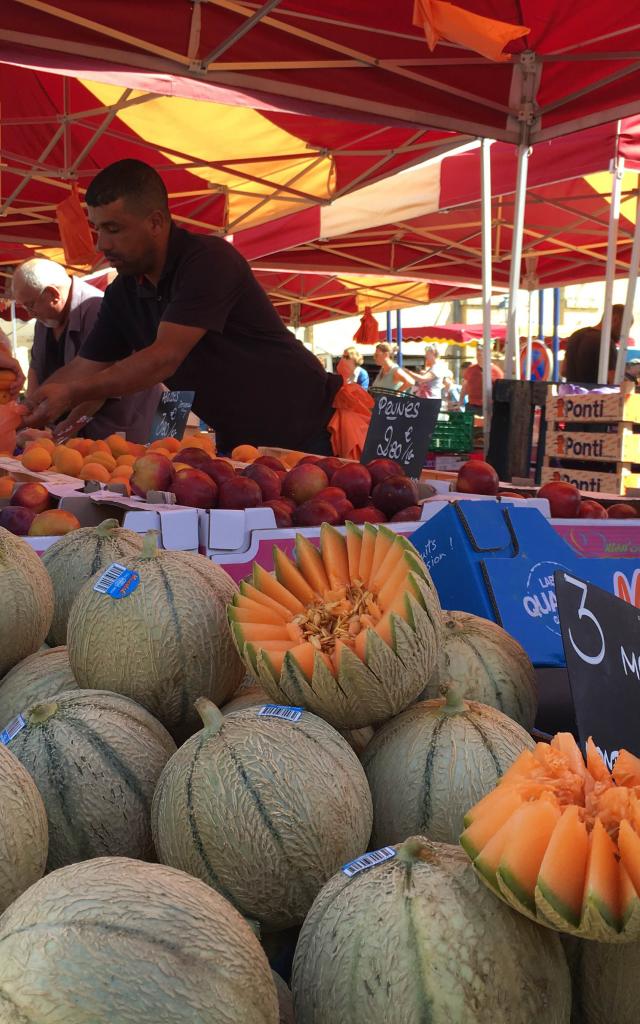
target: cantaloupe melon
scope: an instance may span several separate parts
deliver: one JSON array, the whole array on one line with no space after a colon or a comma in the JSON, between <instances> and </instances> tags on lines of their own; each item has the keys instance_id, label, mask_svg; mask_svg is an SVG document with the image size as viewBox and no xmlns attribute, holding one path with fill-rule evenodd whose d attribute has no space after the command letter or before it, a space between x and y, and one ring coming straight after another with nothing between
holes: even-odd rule
<instances>
[{"instance_id":1,"label":"cantaloupe melon","mask_svg":"<svg viewBox=\"0 0 640 1024\"><path fill-rule=\"evenodd\" d=\"M295 955L292 982L296 1019L307 1024L423 1024L568 1024L571 998L569 973L559 937L505 908L481 885L459 849L414 836L401 845L394 856L349 878L339 871L319 893L302 927Z\"/></svg>"},{"instance_id":2,"label":"cantaloupe melon","mask_svg":"<svg viewBox=\"0 0 640 1024\"><path fill-rule=\"evenodd\" d=\"M39 557L25 541L0 526L0 679L18 663L39 649L46 637L53 615L53 588L49 577Z\"/></svg>"},{"instance_id":3,"label":"cantaloupe melon","mask_svg":"<svg viewBox=\"0 0 640 1024\"><path fill-rule=\"evenodd\" d=\"M226 615L226 606L238 589L226 571L202 556L180 551L158 550L154 533L145 536L143 553L126 561L126 567L139 574L139 583L128 596L118 599L95 590L96 576L82 588L73 606L68 625L68 646L71 665L79 686L117 691L139 702L158 718L179 741L199 727L193 701L203 695L223 702L232 696L246 673L232 641Z\"/></svg>"},{"instance_id":4,"label":"cantaloupe melon","mask_svg":"<svg viewBox=\"0 0 640 1024\"><path fill-rule=\"evenodd\" d=\"M445 698L417 703L383 726L367 746L363 756L363 764L372 793L374 810L373 844L378 847L403 841L409 835L418 833L442 842L456 843L464 829L464 813L481 798L494 789L501 776L523 750L534 747L534 742L522 728L498 711L485 705L462 700L453 686Z\"/></svg>"},{"instance_id":5,"label":"cantaloupe melon","mask_svg":"<svg viewBox=\"0 0 640 1024\"><path fill-rule=\"evenodd\" d=\"M46 1021L55 1024L196 1024L278 1024L278 1001L268 962L252 929L224 899L197 879L163 866L122 858L102 858L68 866L45 877L11 905L0 921L0 1017L9 1024Z\"/></svg>"},{"instance_id":6,"label":"cantaloupe melon","mask_svg":"<svg viewBox=\"0 0 640 1024\"><path fill-rule=\"evenodd\" d=\"M492 706L512 718L529 731L533 728L537 710L537 692L534 669L529 657L519 643L496 623L466 612L450 611L443 613L443 636L436 668L430 677L422 695L423 699L440 697L442 686L454 682L459 684L463 697Z\"/></svg>"},{"instance_id":7,"label":"cantaloupe melon","mask_svg":"<svg viewBox=\"0 0 640 1024\"><path fill-rule=\"evenodd\" d=\"M47 816L42 799L35 783L28 772L7 746L0 743L0 817L2 824L0 831L0 913L4 911L16 898L44 874L47 860L48 840Z\"/></svg>"},{"instance_id":8,"label":"cantaloupe melon","mask_svg":"<svg viewBox=\"0 0 640 1024\"><path fill-rule=\"evenodd\" d=\"M154 854L151 837L150 814L152 796L162 769L176 749L171 737L158 721L135 702L114 693L96 691L76 690L59 694L50 702L37 704L23 712L24 725L10 741L9 748L34 779L45 804L49 826L48 871L90 857L126 855L151 860Z\"/></svg>"},{"instance_id":9,"label":"cantaloupe melon","mask_svg":"<svg viewBox=\"0 0 640 1024\"><path fill-rule=\"evenodd\" d=\"M59 693L79 688L71 669L66 645L55 648L46 647L18 663L0 682L0 727L17 716L22 710L40 702L49 700Z\"/></svg>"},{"instance_id":10,"label":"cantaloupe melon","mask_svg":"<svg viewBox=\"0 0 640 1024\"><path fill-rule=\"evenodd\" d=\"M58 540L43 553L42 561L51 578L54 592L54 614L47 640L51 646L65 645L67 641L67 624L72 604L79 591L99 570L103 570L113 563L126 563L129 558L138 556L142 548L142 537L133 531L120 528L117 519L108 519L96 527L84 527L71 532Z\"/></svg>"},{"instance_id":11,"label":"cantaloupe melon","mask_svg":"<svg viewBox=\"0 0 640 1024\"><path fill-rule=\"evenodd\" d=\"M416 698L435 666L441 627L441 609L427 569L407 540L389 530L366 524L363 532L350 522L346 525L346 540L340 532L325 523L321 529L320 551L304 536L296 539L296 563L278 551L274 556L274 575L255 564L251 583L242 585L228 612L234 639L247 667L274 701L304 706L340 729L355 729L382 722L403 710ZM285 609L291 620L281 613L281 625L265 615L260 624L256 607L247 618L246 597L256 601L258 592L268 599L269 612ZM266 646L274 642L284 644L277 648ZM375 575L375 588L369 576Z\"/></svg>"},{"instance_id":12,"label":"cantaloupe melon","mask_svg":"<svg viewBox=\"0 0 640 1024\"><path fill-rule=\"evenodd\" d=\"M640 1001L640 943L630 943L614 945L562 936L572 979L573 991L571 1024L637 1024Z\"/></svg>"},{"instance_id":13,"label":"cantaloupe melon","mask_svg":"<svg viewBox=\"0 0 640 1024\"><path fill-rule=\"evenodd\" d=\"M640 941L640 788L616 784L615 773L610 773L593 743L589 742L586 762L571 734L558 734L549 744L537 743L534 751L522 753L494 791L469 810L461 843L483 879L511 906L544 925L580 937L614 943ZM624 758L620 777L627 781L629 760Z\"/></svg>"},{"instance_id":14,"label":"cantaloupe melon","mask_svg":"<svg viewBox=\"0 0 640 1024\"><path fill-rule=\"evenodd\" d=\"M255 706L223 716L209 701L197 702L206 727L186 742L170 760L159 780L152 807L153 837L160 861L189 872L220 891L241 913L273 931L301 923L318 891L341 863L366 851L371 829L371 799L363 769L347 743L324 721L305 711L296 720L262 715Z\"/></svg>"}]
</instances>

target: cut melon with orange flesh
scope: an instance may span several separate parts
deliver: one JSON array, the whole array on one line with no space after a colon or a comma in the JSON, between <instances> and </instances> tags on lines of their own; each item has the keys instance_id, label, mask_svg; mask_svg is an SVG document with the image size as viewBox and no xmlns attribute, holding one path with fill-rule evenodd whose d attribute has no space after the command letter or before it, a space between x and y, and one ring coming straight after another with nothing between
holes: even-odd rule
<instances>
[{"instance_id":1,"label":"cut melon with orange flesh","mask_svg":"<svg viewBox=\"0 0 640 1024\"><path fill-rule=\"evenodd\" d=\"M267 667L276 682L279 678L283 667L286 650L274 651L268 651L263 647L262 661Z\"/></svg>"},{"instance_id":2,"label":"cut melon with orange flesh","mask_svg":"<svg viewBox=\"0 0 640 1024\"><path fill-rule=\"evenodd\" d=\"M289 649L296 645L291 641L263 641L258 647L256 644L249 642L244 645L244 654L249 661L254 672L257 672L258 654L261 651L272 653L284 653Z\"/></svg>"},{"instance_id":3,"label":"cut melon with orange flesh","mask_svg":"<svg viewBox=\"0 0 640 1024\"><path fill-rule=\"evenodd\" d=\"M315 602L317 597L305 578L297 567L280 548L274 547L273 551L274 567L276 578L280 583L306 606Z\"/></svg>"},{"instance_id":4,"label":"cut melon with orange flesh","mask_svg":"<svg viewBox=\"0 0 640 1024\"><path fill-rule=\"evenodd\" d=\"M359 578L366 587L369 582L370 575L374 554L377 534L377 530L371 524L365 523L363 531L359 571Z\"/></svg>"},{"instance_id":5,"label":"cut melon with orange flesh","mask_svg":"<svg viewBox=\"0 0 640 1024\"><path fill-rule=\"evenodd\" d=\"M274 575L268 572L261 566L257 563L254 563L253 570L253 584L256 588L276 602L284 606L295 615L301 613L304 609L302 602L293 595L281 584L277 580Z\"/></svg>"},{"instance_id":6,"label":"cut melon with orange flesh","mask_svg":"<svg viewBox=\"0 0 640 1024\"><path fill-rule=\"evenodd\" d=\"M252 607L241 606L237 605L229 607L229 620L236 622L243 623L281 625L285 625L284 620L276 613L267 608L252 601Z\"/></svg>"},{"instance_id":7,"label":"cut melon with orange flesh","mask_svg":"<svg viewBox=\"0 0 640 1024\"><path fill-rule=\"evenodd\" d=\"M584 893L585 880L589 851L589 837L586 826L580 817L579 808L575 805L566 807L553 832L543 858L538 875L537 883L542 895L560 917L578 928L580 922Z\"/></svg>"},{"instance_id":8,"label":"cut melon with orange flesh","mask_svg":"<svg viewBox=\"0 0 640 1024\"><path fill-rule=\"evenodd\" d=\"M262 605L282 615L284 621L289 621L292 617L292 613L289 608L275 600L266 594L259 590L246 580L240 582L240 593L234 601L236 605L239 599L249 600Z\"/></svg>"},{"instance_id":9,"label":"cut melon with orange flesh","mask_svg":"<svg viewBox=\"0 0 640 1024\"><path fill-rule=\"evenodd\" d=\"M513 829L513 815L491 838L482 849L474 861L474 867L488 884L499 893L497 878L497 870L505 847Z\"/></svg>"},{"instance_id":10,"label":"cut melon with orange flesh","mask_svg":"<svg viewBox=\"0 0 640 1024\"><path fill-rule=\"evenodd\" d=\"M357 656L364 662L366 662L366 643L368 630L363 630L355 637L354 649Z\"/></svg>"},{"instance_id":11,"label":"cut melon with orange flesh","mask_svg":"<svg viewBox=\"0 0 640 1024\"><path fill-rule=\"evenodd\" d=\"M268 618L261 620L269 622L277 623L290 621L291 615L286 608L276 605L267 598L268 604L243 595L242 593L237 593L234 597L232 604L234 608L251 610L256 612L261 611L267 614Z\"/></svg>"},{"instance_id":12,"label":"cut melon with orange flesh","mask_svg":"<svg viewBox=\"0 0 640 1024\"><path fill-rule=\"evenodd\" d=\"M359 572L362 543L362 531L354 524L348 521L345 525L345 530L349 571L349 576L352 581L359 579Z\"/></svg>"},{"instance_id":13,"label":"cut melon with orange flesh","mask_svg":"<svg viewBox=\"0 0 640 1024\"><path fill-rule=\"evenodd\" d=\"M609 926L617 930L621 922L620 894L618 864L616 857L616 846L598 818L590 834L590 847L586 875L583 903L583 915L591 903Z\"/></svg>"},{"instance_id":14,"label":"cut melon with orange flesh","mask_svg":"<svg viewBox=\"0 0 640 1024\"><path fill-rule=\"evenodd\" d=\"M296 536L296 558L299 568L310 587L318 595L322 595L330 589L329 582L320 553L313 543L300 534Z\"/></svg>"},{"instance_id":15,"label":"cut melon with orange flesh","mask_svg":"<svg viewBox=\"0 0 640 1024\"><path fill-rule=\"evenodd\" d=\"M378 594L386 582L396 571L397 567L402 564L407 572L410 567L408 563L407 552L403 544L399 543L396 539L390 546L381 564L372 571L371 582L371 589Z\"/></svg>"},{"instance_id":16,"label":"cut melon with orange flesh","mask_svg":"<svg viewBox=\"0 0 640 1024\"><path fill-rule=\"evenodd\" d=\"M245 623L235 623L233 627L242 642L252 642L262 647L264 641L272 640L277 641L288 641L292 639L287 627L289 624L276 625Z\"/></svg>"},{"instance_id":17,"label":"cut melon with orange flesh","mask_svg":"<svg viewBox=\"0 0 640 1024\"><path fill-rule=\"evenodd\" d=\"M382 526L378 529L369 577L369 585L372 590L377 591L380 584L378 575L383 564L387 556L394 546L396 535L391 531Z\"/></svg>"},{"instance_id":18,"label":"cut melon with orange flesh","mask_svg":"<svg viewBox=\"0 0 640 1024\"><path fill-rule=\"evenodd\" d=\"M502 777L501 781L501 785L510 784L514 782L518 779L528 778L537 766L538 762L534 752L525 749L515 760ZM485 800L488 800L494 795L490 793L472 809L471 813L475 816L476 811L479 813Z\"/></svg>"},{"instance_id":19,"label":"cut melon with orange flesh","mask_svg":"<svg viewBox=\"0 0 640 1024\"><path fill-rule=\"evenodd\" d=\"M384 580L378 588L371 587L378 596L378 600L381 606L387 610L388 606L392 603L399 590L406 590L408 577L411 570L408 564L404 553L401 553L397 561Z\"/></svg>"},{"instance_id":20,"label":"cut melon with orange flesh","mask_svg":"<svg viewBox=\"0 0 640 1024\"><path fill-rule=\"evenodd\" d=\"M626 750L621 750L615 762L612 773L616 784L631 787L640 786L640 759Z\"/></svg>"},{"instance_id":21,"label":"cut melon with orange flesh","mask_svg":"<svg viewBox=\"0 0 640 1024\"><path fill-rule=\"evenodd\" d=\"M553 749L560 750L568 760L570 769L578 775L585 776L587 772L584 759L579 747L575 739L571 733L558 733L552 739L550 745Z\"/></svg>"},{"instance_id":22,"label":"cut melon with orange flesh","mask_svg":"<svg viewBox=\"0 0 640 1024\"><path fill-rule=\"evenodd\" d=\"M634 830L628 821L624 820L620 823L618 838L618 846L622 864L625 868L638 894L640 894L640 837Z\"/></svg>"},{"instance_id":23,"label":"cut melon with orange flesh","mask_svg":"<svg viewBox=\"0 0 640 1024\"><path fill-rule=\"evenodd\" d=\"M322 559L331 590L334 590L345 587L350 583L350 579L347 546L344 538L335 528L326 523L321 526L321 534L320 547Z\"/></svg>"},{"instance_id":24,"label":"cut melon with orange flesh","mask_svg":"<svg viewBox=\"0 0 640 1024\"><path fill-rule=\"evenodd\" d=\"M600 753L591 737L588 738L586 752L586 760L587 770L596 781L605 783L612 786L612 780L609 772Z\"/></svg>"},{"instance_id":25,"label":"cut melon with orange flesh","mask_svg":"<svg viewBox=\"0 0 640 1024\"><path fill-rule=\"evenodd\" d=\"M315 658L317 652L315 647L307 642L291 647L289 655L308 682L312 680Z\"/></svg>"},{"instance_id":26,"label":"cut melon with orange flesh","mask_svg":"<svg viewBox=\"0 0 640 1024\"><path fill-rule=\"evenodd\" d=\"M498 789L493 791L498 797L485 813L475 818L473 822L466 828L460 837L460 842L471 859L475 860L492 837L512 815L522 803L522 799L516 789L509 788L502 791Z\"/></svg>"},{"instance_id":27,"label":"cut melon with orange flesh","mask_svg":"<svg viewBox=\"0 0 640 1024\"><path fill-rule=\"evenodd\" d=\"M515 812L511 819L513 829L500 858L497 874L500 880L520 902L535 915L535 891L539 870L552 834L560 818L560 811L550 803L545 801L538 801L525 804Z\"/></svg>"}]
</instances>

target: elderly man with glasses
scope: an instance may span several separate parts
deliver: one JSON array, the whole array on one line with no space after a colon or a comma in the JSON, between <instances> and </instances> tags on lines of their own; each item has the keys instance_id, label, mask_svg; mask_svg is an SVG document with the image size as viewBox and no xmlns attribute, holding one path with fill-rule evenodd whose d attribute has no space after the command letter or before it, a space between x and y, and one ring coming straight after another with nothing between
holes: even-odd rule
<instances>
[{"instance_id":1,"label":"elderly man with glasses","mask_svg":"<svg viewBox=\"0 0 640 1024\"><path fill-rule=\"evenodd\" d=\"M14 300L37 320L27 381L27 395L32 394L51 376L74 359L95 324L103 298L103 293L78 277L70 277L64 267L50 260L34 258L20 265L13 274L12 287ZM130 441L142 443L149 439L152 422L160 394L158 386L124 397L90 402L71 410L63 425L70 428L84 416L92 417L80 432L91 439L103 438L115 432L123 432Z\"/></svg>"}]
</instances>

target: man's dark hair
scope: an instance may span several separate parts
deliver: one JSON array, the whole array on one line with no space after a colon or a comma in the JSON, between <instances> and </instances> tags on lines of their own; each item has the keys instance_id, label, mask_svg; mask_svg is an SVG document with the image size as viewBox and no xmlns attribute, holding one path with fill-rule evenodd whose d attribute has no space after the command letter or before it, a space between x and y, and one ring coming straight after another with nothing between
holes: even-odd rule
<instances>
[{"instance_id":1,"label":"man's dark hair","mask_svg":"<svg viewBox=\"0 0 640 1024\"><path fill-rule=\"evenodd\" d=\"M168 196L164 182L156 170L142 161L134 159L123 159L107 166L94 178L87 190L85 199L88 206L97 207L107 205L121 198L125 200L128 206L144 214L157 210L168 212Z\"/></svg>"}]
</instances>

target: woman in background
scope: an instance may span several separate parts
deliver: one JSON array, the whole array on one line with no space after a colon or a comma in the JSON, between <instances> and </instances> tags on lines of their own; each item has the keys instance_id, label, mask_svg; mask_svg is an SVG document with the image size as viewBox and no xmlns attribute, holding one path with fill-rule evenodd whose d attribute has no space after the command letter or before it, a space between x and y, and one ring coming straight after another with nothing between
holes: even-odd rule
<instances>
[{"instance_id":1,"label":"woman in background","mask_svg":"<svg viewBox=\"0 0 640 1024\"><path fill-rule=\"evenodd\" d=\"M393 359L398 347L382 341L376 347L374 354L374 360L380 369L372 385L374 389L402 392L411 390L415 383L413 376L401 368Z\"/></svg>"},{"instance_id":2,"label":"woman in background","mask_svg":"<svg viewBox=\"0 0 640 1024\"><path fill-rule=\"evenodd\" d=\"M342 376L344 384L355 383L359 385L365 390L369 390L369 375L363 366L363 356L354 345L345 349L337 367L337 372Z\"/></svg>"}]
</instances>

